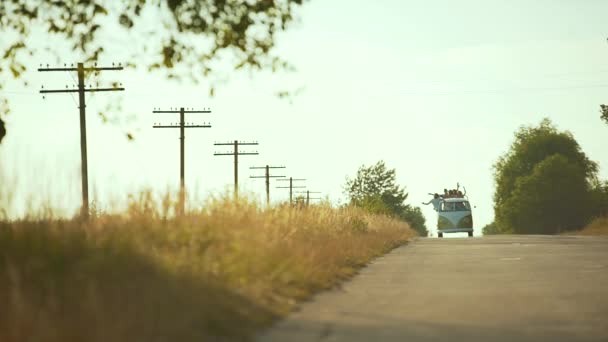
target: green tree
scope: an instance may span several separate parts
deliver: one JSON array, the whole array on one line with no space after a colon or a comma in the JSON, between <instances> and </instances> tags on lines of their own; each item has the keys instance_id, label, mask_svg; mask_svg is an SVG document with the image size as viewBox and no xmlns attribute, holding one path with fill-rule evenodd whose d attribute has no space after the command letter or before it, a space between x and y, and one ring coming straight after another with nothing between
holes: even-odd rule
<instances>
[{"instance_id":1,"label":"green tree","mask_svg":"<svg viewBox=\"0 0 608 342\"><path fill-rule=\"evenodd\" d=\"M592 210L592 217L608 217L608 181L600 182L599 181L594 184L591 192L591 196L593 205Z\"/></svg>"},{"instance_id":2,"label":"green tree","mask_svg":"<svg viewBox=\"0 0 608 342\"><path fill-rule=\"evenodd\" d=\"M345 193L349 198L352 205L362 206L366 203L373 203L379 201L385 205L388 211L395 214L401 212L405 206L404 203L408 195L405 191L405 187L400 187L396 182L396 170L387 168L384 161L380 161L373 165L368 167L364 165L359 168L354 179L347 178L344 188Z\"/></svg>"},{"instance_id":3,"label":"green tree","mask_svg":"<svg viewBox=\"0 0 608 342\"><path fill-rule=\"evenodd\" d=\"M589 185L584 171L580 166L570 162L567 158L559 154L554 154L537 164L530 175L521 177L517 180L514 191L503 204L500 217L504 226L511 227L514 233L550 234L582 228L588 221L591 213L591 201Z\"/></svg>"},{"instance_id":4,"label":"green tree","mask_svg":"<svg viewBox=\"0 0 608 342\"><path fill-rule=\"evenodd\" d=\"M608 105L600 105L601 119L605 121L608 125Z\"/></svg>"},{"instance_id":5,"label":"green tree","mask_svg":"<svg viewBox=\"0 0 608 342\"><path fill-rule=\"evenodd\" d=\"M428 236L428 231L426 225L426 221L424 216L421 211L420 207L414 207L410 205L406 205L402 212L400 213L399 217L403 220L409 223L410 227L415 231L421 236Z\"/></svg>"},{"instance_id":6,"label":"green tree","mask_svg":"<svg viewBox=\"0 0 608 342\"><path fill-rule=\"evenodd\" d=\"M494 175L496 186L494 201L495 216L497 231L521 233L549 233L580 228L589 218L592 201L590 194L593 182L596 182L598 167L596 163L588 159L570 132L559 132L549 119L544 119L537 127L522 127L515 133L515 140L506 154L500 157L494 166L495 171Z\"/></svg>"},{"instance_id":7,"label":"green tree","mask_svg":"<svg viewBox=\"0 0 608 342\"><path fill-rule=\"evenodd\" d=\"M128 51L132 52L131 58L150 70L166 70L168 77L180 79L185 78L197 82L209 76L220 59L225 62L232 61L233 68L255 70L289 68L288 64L273 53L277 33L282 32L293 19L295 11L305 0L283 0L277 1L259 0L237 1L215 0L126 0L122 1L104 0L70 0L66 1L46 0L33 1L25 0L0 1L0 53L3 57L0 61L0 80L5 80L9 77L20 78L28 68L23 58L39 51L48 51L59 57L65 58L63 47L55 46L53 41L45 38L34 40L42 44L32 44L29 38L33 31L38 35L40 30L69 43L75 52L81 54L86 62L94 62L104 55L108 41L101 41L104 32L114 35L132 33ZM0 142L6 131L2 117L8 114L8 103L4 102L0 104ZM127 67L136 67L135 63L128 63Z\"/></svg>"},{"instance_id":8,"label":"green tree","mask_svg":"<svg viewBox=\"0 0 608 342\"><path fill-rule=\"evenodd\" d=\"M372 194L363 197L355 202L350 201L352 205L353 204L357 206L365 209L369 212L374 214L387 215L393 215L393 211L389 207L383 200L381 195L377 194Z\"/></svg>"},{"instance_id":9,"label":"green tree","mask_svg":"<svg viewBox=\"0 0 608 342\"><path fill-rule=\"evenodd\" d=\"M359 168L356 175L352 180L347 176L344 188L344 192L348 197L351 205L361 207L372 213L389 215L397 217L409 223L411 227L422 235L427 235L424 217L419 208L410 206L404 203L408 196L405 191L405 187L400 187L396 181L396 170L387 168L384 161L380 161L369 167L364 165Z\"/></svg>"}]
</instances>

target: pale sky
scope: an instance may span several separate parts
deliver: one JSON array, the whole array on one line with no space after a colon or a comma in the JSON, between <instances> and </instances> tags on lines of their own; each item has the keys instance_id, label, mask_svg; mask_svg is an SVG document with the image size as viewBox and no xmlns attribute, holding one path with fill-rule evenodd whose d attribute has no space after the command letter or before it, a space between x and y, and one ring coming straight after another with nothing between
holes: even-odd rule
<instances>
[{"instance_id":1,"label":"pale sky","mask_svg":"<svg viewBox=\"0 0 608 342\"><path fill-rule=\"evenodd\" d=\"M353 176L360 165L384 160L390 168L396 168L398 181L407 188L409 204L418 205L430 197L426 194L455 186L457 181L466 186L474 211L476 231L493 220L492 196L494 191L492 165L508 148L518 126L536 124L547 116L561 129L570 130L589 157L600 163L600 177L608 178L607 126L599 118L599 104L608 102L608 21L608 2L597 0L509 1L471 0L455 2L450 0L416 1L311 0L299 12L299 20L279 38L277 52L297 68L296 72L284 74L256 73L235 73L210 99L207 86L166 81L161 75L138 71L106 72L99 82L117 79L127 88L124 93L104 93L87 96L90 192L104 206L115 199L148 186L158 191L179 186L179 130L151 129L153 122L176 122L177 116L151 114L153 107L210 107L214 113L188 116L187 122L212 122L212 129L193 129L186 131L186 186L199 199L232 187L232 158L213 156L213 141L258 140L260 156L242 157L240 170L241 190L263 194L264 180L249 181L249 166L270 164L287 166L284 175L307 179L306 186L337 202L345 202L341 188L347 175ZM27 197L34 199L33 204L49 199L56 208L74 213L80 205L80 161L77 98L66 94L50 95L44 100L36 93L42 83L47 88L61 88L74 83L69 73L37 73L33 67L27 76L29 87L9 81L0 95L12 101L8 135L0 147L0 165L9 176L19 173L14 189L13 211L22 214ZM107 101L123 103L122 117L138 114L130 126L139 129L134 142L126 142L120 125L102 124L95 114L104 108ZM101 63L125 62L128 38L110 38ZM277 90L303 88L292 104L273 95ZM435 233L436 217L430 206L423 207L429 229ZM286 200L288 192L273 187L270 194L274 200ZM33 56L30 65L51 63L48 56ZM79 56L66 48L65 62L76 62ZM41 37L32 37L30 44L39 44Z\"/></svg>"}]
</instances>

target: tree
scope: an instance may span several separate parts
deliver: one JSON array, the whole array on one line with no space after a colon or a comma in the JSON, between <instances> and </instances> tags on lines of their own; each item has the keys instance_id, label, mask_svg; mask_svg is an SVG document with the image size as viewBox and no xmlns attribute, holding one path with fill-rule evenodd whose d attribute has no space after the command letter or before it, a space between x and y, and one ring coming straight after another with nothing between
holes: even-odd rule
<instances>
[{"instance_id":1,"label":"tree","mask_svg":"<svg viewBox=\"0 0 608 342\"><path fill-rule=\"evenodd\" d=\"M404 187L400 187L396 182L396 170L387 168L384 161L380 161L374 165L368 167L364 165L359 168L354 179L346 178L346 182L344 186L344 192L348 197L351 204L365 209L369 212L377 214L383 214L397 217L410 223L411 227L422 235L427 235L424 217L419 208L410 206L404 203L408 196Z\"/></svg>"},{"instance_id":2,"label":"tree","mask_svg":"<svg viewBox=\"0 0 608 342\"><path fill-rule=\"evenodd\" d=\"M516 183L514 191L503 204L500 217L504 226L511 227L514 233L552 234L581 228L587 223L591 213L591 198L588 183L583 169L560 154L554 154L537 164L530 175L520 177Z\"/></svg>"},{"instance_id":3,"label":"tree","mask_svg":"<svg viewBox=\"0 0 608 342\"><path fill-rule=\"evenodd\" d=\"M365 209L368 213L383 215L393 215L394 213L390 207L384 202L381 195L377 194L372 194L365 196L355 202L351 200L351 204Z\"/></svg>"},{"instance_id":4,"label":"tree","mask_svg":"<svg viewBox=\"0 0 608 342\"><path fill-rule=\"evenodd\" d=\"M396 184L396 170L387 168L384 161L379 161L374 165L367 167L364 165L359 168L354 179L347 178L344 188L345 193L349 198L352 205L362 206L366 203L373 203L379 201L384 204L390 213L398 213L402 211L404 207L404 203L408 195L403 188Z\"/></svg>"},{"instance_id":5,"label":"tree","mask_svg":"<svg viewBox=\"0 0 608 342\"><path fill-rule=\"evenodd\" d=\"M415 231L421 236L427 236L428 232L424 216L421 211L420 207L415 207L408 205L406 205L399 217L405 221L409 223L410 227Z\"/></svg>"},{"instance_id":6,"label":"tree","mask_svg":"<svg viewBox=\"0 0 608 342\"><path fill-rule=\"evenodd\" d=\"M521 233L554 233L559 231L577 229L589 219L591 202L590 192L593 184L597 179L598 167L596 163L588 159L570 132L559 132L549 119L544 119L537 127L522 127L515 134L515 139L509 151L494 164L496 189L494 200L495 218L498 231Z\"/></svg>"},{"instance_id":7,"label":"tree","mask_svg":"<svg viewBox=\"0 0 608 342\"><path fill-rule=\"evenodd\" d=\"M592 202L593 203L592 214L593 217L608 217L608 181L601 182L599 181L594 184L591 192Z\"/></svg>"},{"instance_id":8,"label":"tree","mask_svg":"<svg viewBox=\"0 0 608 342\"><path fill-rule=\"evenodd\" d=\"M275 43L276 34L284 30L293 19L295 10L305 0L258 0L238 1L216 0L127 0L123 1L101 0L72 0L66 1L44 0L36 1L14 0L0 2L0 33L3 39L0 45L0 80L4 80L11 76L18 79L29 69L23 60L28 54L32 55L41 50L49 51L58 57L63 52L48 39L41 39L42 45L37 46L27 42L31 33L41 27L50 36L56 36L72 45L74 51L83 54L85 62L95 63L105 52L104 43L100 40L101 33L110 29L114 33L133 32L141 36L130 42L129 51L133 52L132 60L138 60L149 70L167 70L167 77L180 79L185 78L197 82L209 76L219 60L233 60L232 65L235 69L249 69L253 70L289 68L288 63L272 53ZM6 130L2 117L8 113L8 105L0 108L0 142ZM127 67L135 67L137 63L127 63ZM150 59L142 58L149 55Z\"/></svg>"}]
</instances>

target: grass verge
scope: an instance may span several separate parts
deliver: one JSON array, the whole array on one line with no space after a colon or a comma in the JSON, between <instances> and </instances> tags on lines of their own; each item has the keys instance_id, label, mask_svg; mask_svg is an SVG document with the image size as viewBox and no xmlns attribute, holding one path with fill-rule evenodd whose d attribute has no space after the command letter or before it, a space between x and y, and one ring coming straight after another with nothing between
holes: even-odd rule
<instances>
[{"instance_id":1,"label":"grass verge","mask_svg":"<svg viewBox=\"0 0 608 342\"><path fill-rule=\"evenodd\" d=\"M0 340L5 342L38 341L169 341L248 340L252 334L287 312L297 303L319 290L331 287L353 274L372 259L404 243L415 234L405 223L387 217L371 215L355 208L334 208L322 205L303 208L280 206L264 210L252 201L211 200L202 210L192 211L180 219L165 219L150 198L143 196L121 215L97 214L85 226L74 220L50 219L32 219L0 223Z\"/></svg>"}]
</instances>

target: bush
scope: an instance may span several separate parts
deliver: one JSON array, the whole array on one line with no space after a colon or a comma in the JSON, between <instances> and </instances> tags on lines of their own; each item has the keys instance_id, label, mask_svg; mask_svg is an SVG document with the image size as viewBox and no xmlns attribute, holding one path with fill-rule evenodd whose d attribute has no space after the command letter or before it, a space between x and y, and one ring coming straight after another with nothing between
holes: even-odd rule
<instances>
[{"instance_id":1,"label":"bush","mask_svg":"<svg viewBox=\"0 0 608 342\"><path fill-rule=\"evenodd\" d=\"M580 231L576 234L583 235L608 235L608 216L600 217L595 219L589 224Z\"/></svg>"},{"instance_id":2,"label":"bush","mask_svg":"<svg viewBox=\"0 0 608 342\"><path fill-rule=\"evenodd\" d=\"M513 233L501 227L494 221L486 225L482 228L482 231L483 235L493 235L498 234Z\"/></svg>"},{"instance_id":3,"label":"bush","mask_svg":"<svg viewBox=\"0 0 608 342\"><path fill-rule=\"evenodd\" d=\"M420 208L418 207L414 207L407 205L400 215L400 218L407 222L413 230L417 232L421 236L427 236L428 232L425 221L425 218Z\"/></svg>"}]
</instances>

